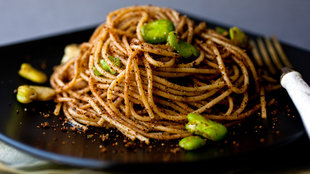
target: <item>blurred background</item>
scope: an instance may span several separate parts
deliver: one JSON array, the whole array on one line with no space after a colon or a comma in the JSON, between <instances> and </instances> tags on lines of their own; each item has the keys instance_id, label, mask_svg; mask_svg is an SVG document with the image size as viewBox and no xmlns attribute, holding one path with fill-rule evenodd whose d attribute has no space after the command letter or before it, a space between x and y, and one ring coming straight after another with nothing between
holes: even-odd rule
<instances>
[{"instance_id":1,"label":"blurred background","mask_svg":"<svg viewBox=\"0 0 310 174\"><path fill-rule=\"evenodd\" d=\"M262 35L268 35L275 34L281 41L310 51L310 38L309 34L310 26L310 0L190 0L127 0L114 0L110 1L104 0L93 0L89 1L83 0L29 0L25 1L17 0L0 0L0 46L6 45L18 42L55 35L92 26L95 26L104 21L107 13L116 9L130 5L147 4L170 7L188 14L197 17L229 26L237 26L247 31Z\"/></svg>"}]
</instances>

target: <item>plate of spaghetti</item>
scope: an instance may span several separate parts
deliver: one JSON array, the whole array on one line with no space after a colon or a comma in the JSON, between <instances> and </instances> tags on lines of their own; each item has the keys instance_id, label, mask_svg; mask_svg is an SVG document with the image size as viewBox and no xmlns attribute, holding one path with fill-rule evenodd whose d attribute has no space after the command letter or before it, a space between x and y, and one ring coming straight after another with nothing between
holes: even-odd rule
<instances>
[{"instance_id":1,"label":"plate of spaghetti","mask_svg":"<svg viewBox=\"0 0 310 174\"><path fill-rule=\"evenodd\" d=\"M249 34L245 35L240 29L227 27L221 28L217 25L188 17L172 9L153 6L134 6L119 9L108 14L105 21L94 30L90 29L1 48L3 55L9 57L1 70L1 81L7 89L12 90L23 84L37 85L15 74L7 67L14 67L17 72L23 62L28 62L49 75L49 82L43 82L43 86L50 86L53 91L52 101L37 101L27 104L16 102L16 94L1 91L3 113L0 126L2 140L18 148L43 158L66 164L98 168L106 168L115 164L145 164L208 161L256 151L295 140L304 133L302 124L295 109L290 100L279 87L278 81L272 77L266 77L265 70L257 68L253 60L246 38L255 36ZM303 68L302 57L310 56L308 52L284 45L288 57L294 53L294 66ZM192 151L183 149L180 140L192 136L198 137L204 146ZM11 72L8 76L3 72ZM310 71L305 68L300 71Z\"/></svg>"}]
</instances>

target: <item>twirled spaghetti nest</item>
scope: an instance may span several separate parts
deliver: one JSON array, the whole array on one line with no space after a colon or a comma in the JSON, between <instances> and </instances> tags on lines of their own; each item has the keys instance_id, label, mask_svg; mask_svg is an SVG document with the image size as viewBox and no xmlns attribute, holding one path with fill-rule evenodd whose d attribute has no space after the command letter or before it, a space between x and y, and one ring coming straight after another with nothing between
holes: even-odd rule
<instances>
[{"instance_id":1,"label":"twirled spaghetti nest","mask_svg":"<svg viewBox=\"0 0 310 174\"><path fill-rule=\"evenodd\" d=\"M70 122L85 129L89 126L104 127L110 124L131 139L136 139L149 143L149 138L164 140L181 138L191 134L185 130L186 115L192 112L201 114L207 118L227 123L246 118L261 108L261 103L265 106L265 101L258 98L256 104L249 106L249 88L250 80L255 88L254 93L264 94L263 88L260 87L257 72L251 60L244 50L235 45L227 38L206 27L204 22L197 24L192 20L171 9L152 6L134 6L113 11L107 16L106 21L95 30L89 41L80 45L81 53L76 57L57 67L51 78L51 85L58 93L55 100L57 103L55 113L59 114L61 108ZM200 52L199 57L187 59L183 58L166 44L151 44L144 42L141 33L141 28L144 24L159 19L168 19L173 23L180 38L196 47ZM102 58L116 73L109 73L102 68L99 63ZM118 57L123 65L117 66L110 60L109 56ZM100 72L101 76L95 75L94 67Z\"/></svg>"}]
</instances>

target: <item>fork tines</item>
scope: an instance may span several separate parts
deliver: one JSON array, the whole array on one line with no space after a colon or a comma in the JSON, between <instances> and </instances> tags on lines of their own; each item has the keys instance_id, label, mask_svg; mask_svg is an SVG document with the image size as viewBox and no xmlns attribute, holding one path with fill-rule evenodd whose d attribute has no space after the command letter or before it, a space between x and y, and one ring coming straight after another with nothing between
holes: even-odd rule
<instances>
[{"instance_id":1,"label":"fork tines","mask_svg":"<svg viewBox=\"0 0 310 174\"><path fill-rule=\"evenodd\" d=\"M258 48L256 44L252 39L249 43L252 48L252 53L255 60L258 66L262 67L265 64L270 72L272 74L276 74L278 70L280 70L284 67L292 67L292 65L289 61L283 50L281 45L275 36L272 36L271 39L267 37L264 38L265 43L264 43L262 38L257 38L256 41L258 45Z\"/></svg>"}]
</instances>

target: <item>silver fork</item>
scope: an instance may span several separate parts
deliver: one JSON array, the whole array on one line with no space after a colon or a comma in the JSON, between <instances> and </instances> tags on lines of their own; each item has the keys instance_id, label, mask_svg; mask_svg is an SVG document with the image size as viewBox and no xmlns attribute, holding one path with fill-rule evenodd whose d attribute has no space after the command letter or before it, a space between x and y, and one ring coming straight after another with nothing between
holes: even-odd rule
<instances>
[{"instance_id":1,"label":"silver fork","mask_svg":"<svg viewBox=\"0 0 310 174\"><path fill-rule=\"evenodd\" d=\"M280 44L274 35L272 38L265 37L263 42L262 38L256 38L257 45L256 46L255 41L251 40L250 43L252 50L253 55L258 66L262 67L265 63L270 73L274 75L279 71L282 71L282 74L280 78L280 82L282 87L286 89L289 95L296 107L300 115L309 138L310 140L310 88L308 84L303 80L300 73L292 69L293 67L286 56Z\"/></svg>"}]
</instances>

